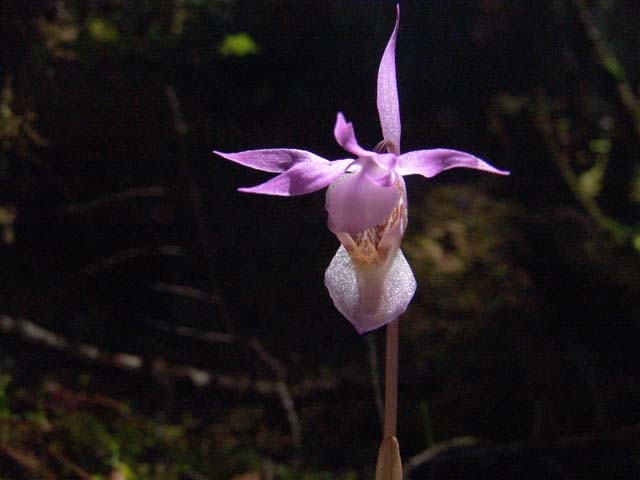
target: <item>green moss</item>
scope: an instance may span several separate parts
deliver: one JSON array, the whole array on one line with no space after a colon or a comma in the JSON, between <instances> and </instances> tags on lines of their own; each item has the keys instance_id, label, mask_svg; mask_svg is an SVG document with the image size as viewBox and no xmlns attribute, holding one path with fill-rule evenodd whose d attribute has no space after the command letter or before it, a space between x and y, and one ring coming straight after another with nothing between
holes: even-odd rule
<instances>
[{"instance_id":1,"label":"green moss","mask_svg":"<svg viewBox=\"0 0 640 480\"><path fill-rule=\"evenodd\" d=\"M95 41L102 43L109 43L117 41L119 37L119 32L116 26L108 20L104 18L90 17L87 21L87 28L90 35Z\"/></svg>"},{"instance_id":2,"label":"green moss","mask_svg":"<svg viewBox=\"0 0 640 480\"><path fill-rule=\"evenodd\" d=\"M232 56L243 57L249 55L260 53L260 48L250 36L245 32L238 32L240 33L226 35L218 48L219 53L224 56Z\"/></svg>"}]
</instances>

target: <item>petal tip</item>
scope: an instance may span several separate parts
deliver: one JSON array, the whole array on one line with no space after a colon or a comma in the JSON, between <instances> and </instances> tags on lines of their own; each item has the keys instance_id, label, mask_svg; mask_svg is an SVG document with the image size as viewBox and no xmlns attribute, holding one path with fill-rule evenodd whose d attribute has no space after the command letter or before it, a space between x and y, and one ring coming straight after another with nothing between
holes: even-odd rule
<instances>
[{"instance_id":1,"label":"petal tip","mask_svg":"<svg viewBox=\"0 0 640 480\"><path fill-rule=\"evenodd\" d=\"M260 193L264 194L264 192L261 192L256 190L258 186L253 186L255 187L240 187L236 189L238 192L243 193L256 194L260 194ZM274 195L276 194L272 194L270 195Z\"/></svg>"},{"instance_id":2,"label":"petal tip","mask_svg":"<svg viewBox=\"0 0 640 480\"><path fill-rule=\"evenodd\" d=\"M511 171L499 169L485 162L484 161L481 169L479 170L483 170L489 173L492 173L498 175L505 176L509 176L511 173Z\"/></svg>"}]
</instances>

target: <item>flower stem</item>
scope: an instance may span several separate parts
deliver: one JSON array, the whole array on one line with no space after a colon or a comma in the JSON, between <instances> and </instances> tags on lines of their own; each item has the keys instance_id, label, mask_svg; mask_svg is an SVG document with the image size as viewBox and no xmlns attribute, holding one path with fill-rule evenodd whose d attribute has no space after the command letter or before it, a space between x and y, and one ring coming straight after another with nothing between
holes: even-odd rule
<instances>
[{"instance_id":1,"label":"flower stem","mask_svg":"<svg viewBox=\"0 0 640 480\"><path fill-rule=\"evenodd\" d=\"M387 325L386 355L385 378L385 393L384 418L383 439L391 437L396 437L397 429L397 388L398 366L398 350L399 328L399 320L397 319Z\"/></svg>"}]
</instances>

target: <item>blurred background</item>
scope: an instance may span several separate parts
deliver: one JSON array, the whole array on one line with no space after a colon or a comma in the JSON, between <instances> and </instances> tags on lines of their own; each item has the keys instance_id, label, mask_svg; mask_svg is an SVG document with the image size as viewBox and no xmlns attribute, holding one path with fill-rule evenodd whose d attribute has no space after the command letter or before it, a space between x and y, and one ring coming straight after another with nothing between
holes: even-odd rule
<instances>
[{"instance_id":1,"label":"blurred background","mask_svg":"<svg viewBox=\"0 0 640 480\"><path fill-rule=\"evenodd\" d=\"M0 479L260 479L351 480L372 478L380 432L380 380L384 331L361 337L334 308L323 284L323 274L339 244L326 227L323 192L291 199L241 194L235 188L259 183L270 176L218 158L210 152L297 146L332 160L346 157L331 135L337 111L343 111L367 149L382 140L375 104L377 67L394 22L394 1L98 0L4 0L1 14L0 149ZM405 151L439 146L469 151L512 173L508 178L467 170L448 171L433 179L407 177L410 225L403 246L420 286L401 323L399 435L406 474L412 479L632 479L640 473L640 91L640 11L632 0L456 0L403 1L396 59Z\"/></svg>"}]
</instances>

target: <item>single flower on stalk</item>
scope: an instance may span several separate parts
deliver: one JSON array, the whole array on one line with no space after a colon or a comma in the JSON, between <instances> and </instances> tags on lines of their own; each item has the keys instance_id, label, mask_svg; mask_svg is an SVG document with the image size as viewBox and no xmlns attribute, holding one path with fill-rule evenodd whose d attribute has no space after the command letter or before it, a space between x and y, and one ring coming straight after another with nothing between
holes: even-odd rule
<instances>
[{"instance_id":1,"label":"single flower on stalk","mask_svg":"<svg viewBox=\"0 0 640 480\"><path fill-rule=\"evenodd\" d=\"M401 154L400 147L401 126L395 67L395 50L400 11L397 5L397 16L394 29L385 49L379 68L377 83L377 104L383 139L373 151L361 147L356 138L353 126L342 113L338 113L333 135L339 145L356 157L330 161L305 150L293 149L263 149L229 153L213 152L227 159L255 169L280 174L264 183L253 187L239 188L242 192L284 196L304 195L329 186L326 196L326 209L328 213L328 226L341 243L325 274L325 284L336 307L355 327L362 334L392 322L407 309L416 289L415 278L399 246L407 226L407 196L403 176L417 174L430 178L445 170L458 167L470 168L507 176L509 172L497 169L469 153L447 149L418 150Z\"/></svg>"}]
</instances>

